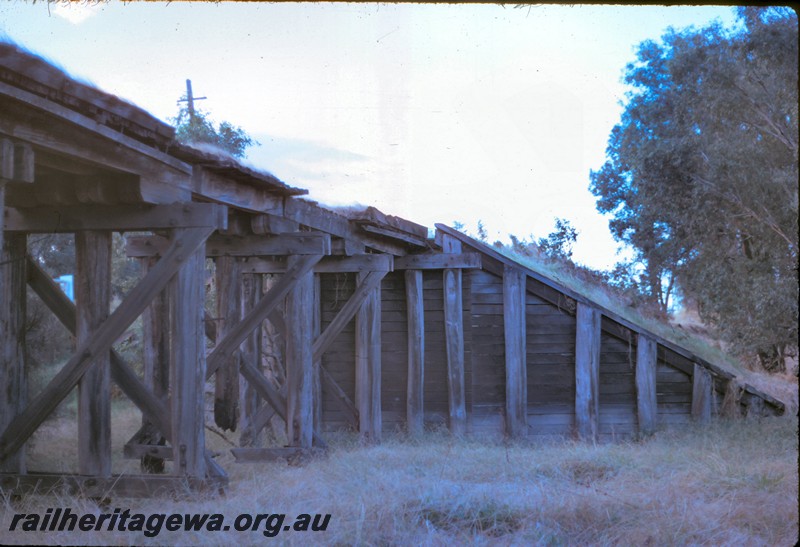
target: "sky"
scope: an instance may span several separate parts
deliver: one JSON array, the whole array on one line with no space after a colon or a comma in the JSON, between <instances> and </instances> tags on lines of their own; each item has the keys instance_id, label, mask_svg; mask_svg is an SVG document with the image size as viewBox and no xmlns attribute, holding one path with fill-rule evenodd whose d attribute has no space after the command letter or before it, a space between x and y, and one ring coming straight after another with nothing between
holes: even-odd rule
<instances>
[{"instance_id":1,"label":"sky","mask_svg":"<svg viewBox=\"0 0 800 547\"><path fill-rule=\"evenodd\" d=\"M558 217L567 219L580 231L572 259L596 269L609 269L620 259L605 218L596 211L588 174L602 166L610 130L619 121L626 90L621 78L626 64L635 60L636 46L645 39L659 39L667 28L701 27L716 19L728 26L735 24L734 8L722 6L604 6L532 5L519 8L489 4L382 4L149 2L145 3L0 2L0 39L12 40L66 70L71 75L132 102L165 121L176 115L187 77L196 96L208 97L196 104L217 121L227 120L247 132L261 144L248 150L247 162L294 186L309 189L311 198L327 205L368 205L432 228L434 224L461 222L474 235L480 219L492 240L547 237Z\"/></svg>"}]
</instances>

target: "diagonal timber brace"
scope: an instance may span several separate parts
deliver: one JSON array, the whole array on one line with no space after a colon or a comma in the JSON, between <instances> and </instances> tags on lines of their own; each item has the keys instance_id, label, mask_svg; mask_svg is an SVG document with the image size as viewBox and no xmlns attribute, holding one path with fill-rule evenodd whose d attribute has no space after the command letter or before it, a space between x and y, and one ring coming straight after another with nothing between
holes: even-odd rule
<instances>
[{"instance_id":1,"label":"diagonal timber brace","mask_svg":"<svg viewBox=\"0 0 800 547\"><path fill-rule=\"evenodd\" d=\"M171 417L167 407L139 378L133 370L116 351L111 349L111 375L112 379L126 395L144 414L156 427L169 442L171 442ZM76 309L74 303L63 293L59 287L35 261L27 257L28 284L62 324L74 335L76 327ZM209 471L223 477L224 472L220 473L221 469L207 453L206 461Z\"/></svg>"},{"instance_id":2,"label":"diagonal timber brace","mask_svg":"<svg viewBox=\"0 0 800 547\"><path fill-rule=\"evenodd\" d=\"M273 408L280 418L286 421L286 407L287 409L286 397L277 390L273 388L261 372L248 360L244 359L240 362L240 371L243 376L269 404ZM313 436L314 445L324 449L327 446L324 440L315 430Z\"/></svg>"},{"instance_id":3,"label":"diagonal timber brace","mask_svg":"<svg viewBox=\"0 0 800 547\"><path fill-rule=\"evenodd\" d=\"M119 306L88 340L80 344L73 356L51 381L9 425L0 437L0 462L15 453L76 385L85 372L92 365L92 356L109 351L114 342L144 310L152 299L164 289L173 276L193 253L203 244L216 227L207 226L176 230L176 234L168 250L153 268L127 296Z\"/></svg>"},{"instance_id":4,"label":"diagonal timber brace","mask_svg":"<svg viewBox=\"0 0 800 547\"><path fill-rule=\"evenodd\" d=\"M336 337L353 318L366 299L381 282L387 272L383 271L373 271L368 273L364 279L358 286L353 294L313 344L313 361L318 362ZM336 400L343 408L349 421L354 428L358 428L359 414L355 405L337 383L324 366L320 365L321 378L326 388L332 392Z\"/></svg>"},{"instance_id":5,"label":"diagonal timber brace","mask_svg":"<svg viewBox=\"0 0 800 547\"><path fill-rule=\"evenodd\" d=\"M286 272L276 284L261 299L252 310L245 315L239 323L221 339L214 349L207 357L207 365L206 380L214 374L225 358L238 348L244 341L277 307L292 288L300 277L310 271L317 262L321 259L323 255L309 255L300 257L296 264Z\"/></svg>"}]
</instances>

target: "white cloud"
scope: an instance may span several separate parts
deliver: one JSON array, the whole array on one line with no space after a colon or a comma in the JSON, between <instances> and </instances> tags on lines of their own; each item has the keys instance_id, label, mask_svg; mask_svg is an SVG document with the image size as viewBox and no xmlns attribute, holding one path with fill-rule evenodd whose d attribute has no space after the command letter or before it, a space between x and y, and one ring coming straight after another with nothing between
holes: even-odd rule
<instances>
[{"instance_id":1,"label":"white cloud","mask_svg":"<svg viewBox=\"0 0 800 547\"><path fill-rule=\"evenodd\" d=\"M97 1L83 0L81 1L62 1L56 4L52 10L52 14L62 18L75 25L79 25L91 17L97 14L102 10L104 3Z\"/></svg>"}]
</instances>

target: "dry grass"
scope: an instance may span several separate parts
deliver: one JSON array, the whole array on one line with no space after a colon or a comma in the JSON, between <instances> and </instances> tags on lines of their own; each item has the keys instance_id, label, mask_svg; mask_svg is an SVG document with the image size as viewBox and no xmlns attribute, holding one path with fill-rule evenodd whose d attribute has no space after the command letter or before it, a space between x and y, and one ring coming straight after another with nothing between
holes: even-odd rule
<instances>
[{"instance_id":1,"label":"dry grass","mask_svg":"<svg viewBox=\"0 0 800 547\"><path fill-rule=\"evenodd\" d=\"M240 513L330 513L332 517L326 532L283 532L270 541L278 544L435 545L469 544L480 545L794 545L798 532L797 418L774 418L757 421L715 421L711 426L662 431L645 442L594 446L570 441L511 445L452 439L445 433L431 433L419 441L390 440L379 446L361 447L352 436L332 438L332 454L297 467L284 462L237 465L227 453L219 458L232 477L227 497L177 501L164 499L114 500L111 506L143 513L199 512L221 513L231 520ZM53 496L32 496L16 502L0 499L0 543L141 544L256 544L266 540L259 532L178 533L162 531L157 538L146 538L140 533L83 532L42 534L7 532L12 512L44 512L47 507L70 507L74 511L101 512L92 501ZM214 435L208 435L209 444L226 445Z\"/></svg>"}]
</instances>

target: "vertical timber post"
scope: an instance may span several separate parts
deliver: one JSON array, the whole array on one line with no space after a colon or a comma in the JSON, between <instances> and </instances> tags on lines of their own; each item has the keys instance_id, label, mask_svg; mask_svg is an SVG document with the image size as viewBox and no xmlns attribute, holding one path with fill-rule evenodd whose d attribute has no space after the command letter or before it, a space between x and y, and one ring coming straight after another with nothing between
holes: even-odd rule
<instances>
[{"instance_id":1,"label":"vertical timber post","mask_svg":"<svg viewBox=\"0 0 800 547\"><path fill-rule=\"evenodd\" d=\"M78 385L78 415L79 473L108 478L111 474L110 352L95 356L91 367L85 372ZM111 272L111 252L112 240L110 232L82 231L75 234L76 269L75 297L76 301L76 337L79 344L90 338L95 330L105 321L110 312Z\"/></svg>"},{"instance_id":2,"label":"vertical timber post","mask_svg":"<svg viewBox=\"0 0 800 547\"><path fill-rule=\"evenodd\" d=\"M656 379L657 355L657 342L642 334L637 335L637 354L635 379L636 383L639 434L645 436L655 432L657 421L657 402Z\"/></svg>"},{"instance_id":3,"label":"vertical timber post","mask_svg":"<svg viewBox=\"0 0 800 547\"><path fill-rule=\"evenodd\" d=\"M217 315L221 320L217 325L217 343L239 323L241 311L241 286L240 263L235 257L223 256L216 259L216 281ZM238 349L225 359L216 372L215 385L214 411L215 423L224 430L236 431L239 413L239 365L240 355Z\"/></svg>"},{"instance_id":4,"label":"vertical timber post","mask_svg":"<svg viewBox=\"0 0 800 547\"><path fill-rule=\"evenodd\" d=\"M0 432L4 431L7 426L25 407L27 396L25 327L26 319L26 234L8 234L0 244ZM0 461L0 472L25 473L26 469L24 447L4 461ZM0 213L2 213L2 202L0 202Z\"/></svg>"},{"instance_id":5,"label":"vertical timber post","mask_svg":"<svg viewBox=\"0 0 800 547\"><path fill-rule=\"evenodd\" d=\"M467 428L465 391L465 367L462 292L462 271L458 269L444 269L443 274L443 287L446 352L447 356L448 384L449 428L451 433L458 436L465 435ZM449 235L442 233L442 244L443 252L452 254L461 253L461 242Z\"/></svg>"},{"instance_id":6,"label":"vertical timber post","mask_svg":"<svg viewBox=\"0 0 800 547\"><path fill-rule=\"evenodd\" d=\"M526 359L526 277L524 273L515 268L505 265L503 276L503 303L505 343L506 391L506 434L513 439L527 435L527 382Z\"/></svg>"},{"instance_id":7,"label":"vertical timber post","mask_svg":"<svg viewBox=\"0 0 800 547\"><path fill-rule=\"evenodd\" d=\"M316 360L313 364L313 423L314 431L322 431L322 394L321 371L321 360ZM316 340L321 335L321 278L320 274L314 273L312 332L312 340Z\"/></svg>"},{"instance_id":8,"label":"vertical timber post","mask_svg":"<svg viewBox=\"0 0 800 547\"><path fill-rule=\"evenodd\" d=\"M405 286L407 306L408 360L407 392L406 411L408 433L413 436L422 434L424 427L424 351L425 344L424 327L423 282L422 270L405 270Z\"/></svg>"},{"instance_id":9,"label":"vertical timber post","mask_svg":"<svg viewBox=\"0 0 800 547\"><path fill-rule=\"evenodd\" d=\"M380 284L365 298L356 315L356 371L355 402L359 415L359 431L362 437L374 443L379 443L381 439L382 420L381 411L381 305ZM360 271L357 276L358 285L362 283L368 274Z\"/></svg>"},{"instance_id":10,"label":"vertical timber post","mask_svg":"<svg viewBox=\"0 0 800 547\"><path fill-rule=\"evenodd\" d=\"M241 429L240 446L261 446L262 429L254 421L259 409L263 403L255 389L240 374L240 425ZM261 297L263 277L259 274L246 274L241 277L242 283L242 316L252 310ZM261 371L261 344L262 340L261 331L263 327L259 326L249 336L244 343L242 348L247 362L251 363Z\"/></svg>"},{"instance_id":11,"label":"vertical timber post","mask_svg":"<svg viewBox=\"0 0 800 547\"><path fill-rule=\"evenodd\" d=\"M695 362L693 372L692 401L691 412L692 418L701 423L708 423L711 417L713 390L713 380L709 371Z\"/></svg>"},{"instance_id":12,"label":"vertical timber post","mask_svg":"<svg viewBox=\"0 0 800 547\"><path fill-rule=\"evenodd\" d=\"M170 284L171 372L170 383L172 387L171 407L172 417L173 473L202 479L206 475L205 453L204 392L206 369L204 319L205 284L205 245L201 245L186 261L176 274ZM181 238L183 230L175 229L172 237Z\"/></svg>"},{"instance_id":13,"label":"vertical timber post","mask_svg":"<svg viewBox=\"0 0 800 547\"><path fill-rule=\"evenodd\" d=\"M601 329L601 314L597 309L582 303L578 302L577 306L576 321L575 403L576 423L578 435L582 439L596 441L598 433L599 399L599 373Z\"/></svg>"},{"instance_id":14,"label":"vertical timber post","mask_svg":"<svg viewBox=\"0 0 800 547\"><path fill-rule=\"evenodd\" d=\"M170 360L169 335L167 328L169 321L169 310L168 291L164 290L156 296L142 314L143 336L143 353L144 383L161 401L166 401L169 393ZM144 415L141 422L148 437L146 441L152 444L164 444L170 432L156 431L154 425ZM146 455L141 458L142 470L146 472L164 472L164 460L150 455ZM157 256L139 259L144 277L157 262Z\"/></svg>"},{"instance_id":15,"label":"vertical timber post","mask_svg":"<svg viewBox=\"0 0 800 547\"><path fill-rule=\"evenodd\" d=\"M313 431L313 360L312 345L314 289L314 275L312 269L299 279L286 297L286 368L288 389L286 423L287 435L290 445L309 449L312 445ZM289 268L302 257L290 256L287 260Z\"/></svg>"}]
</instances>

